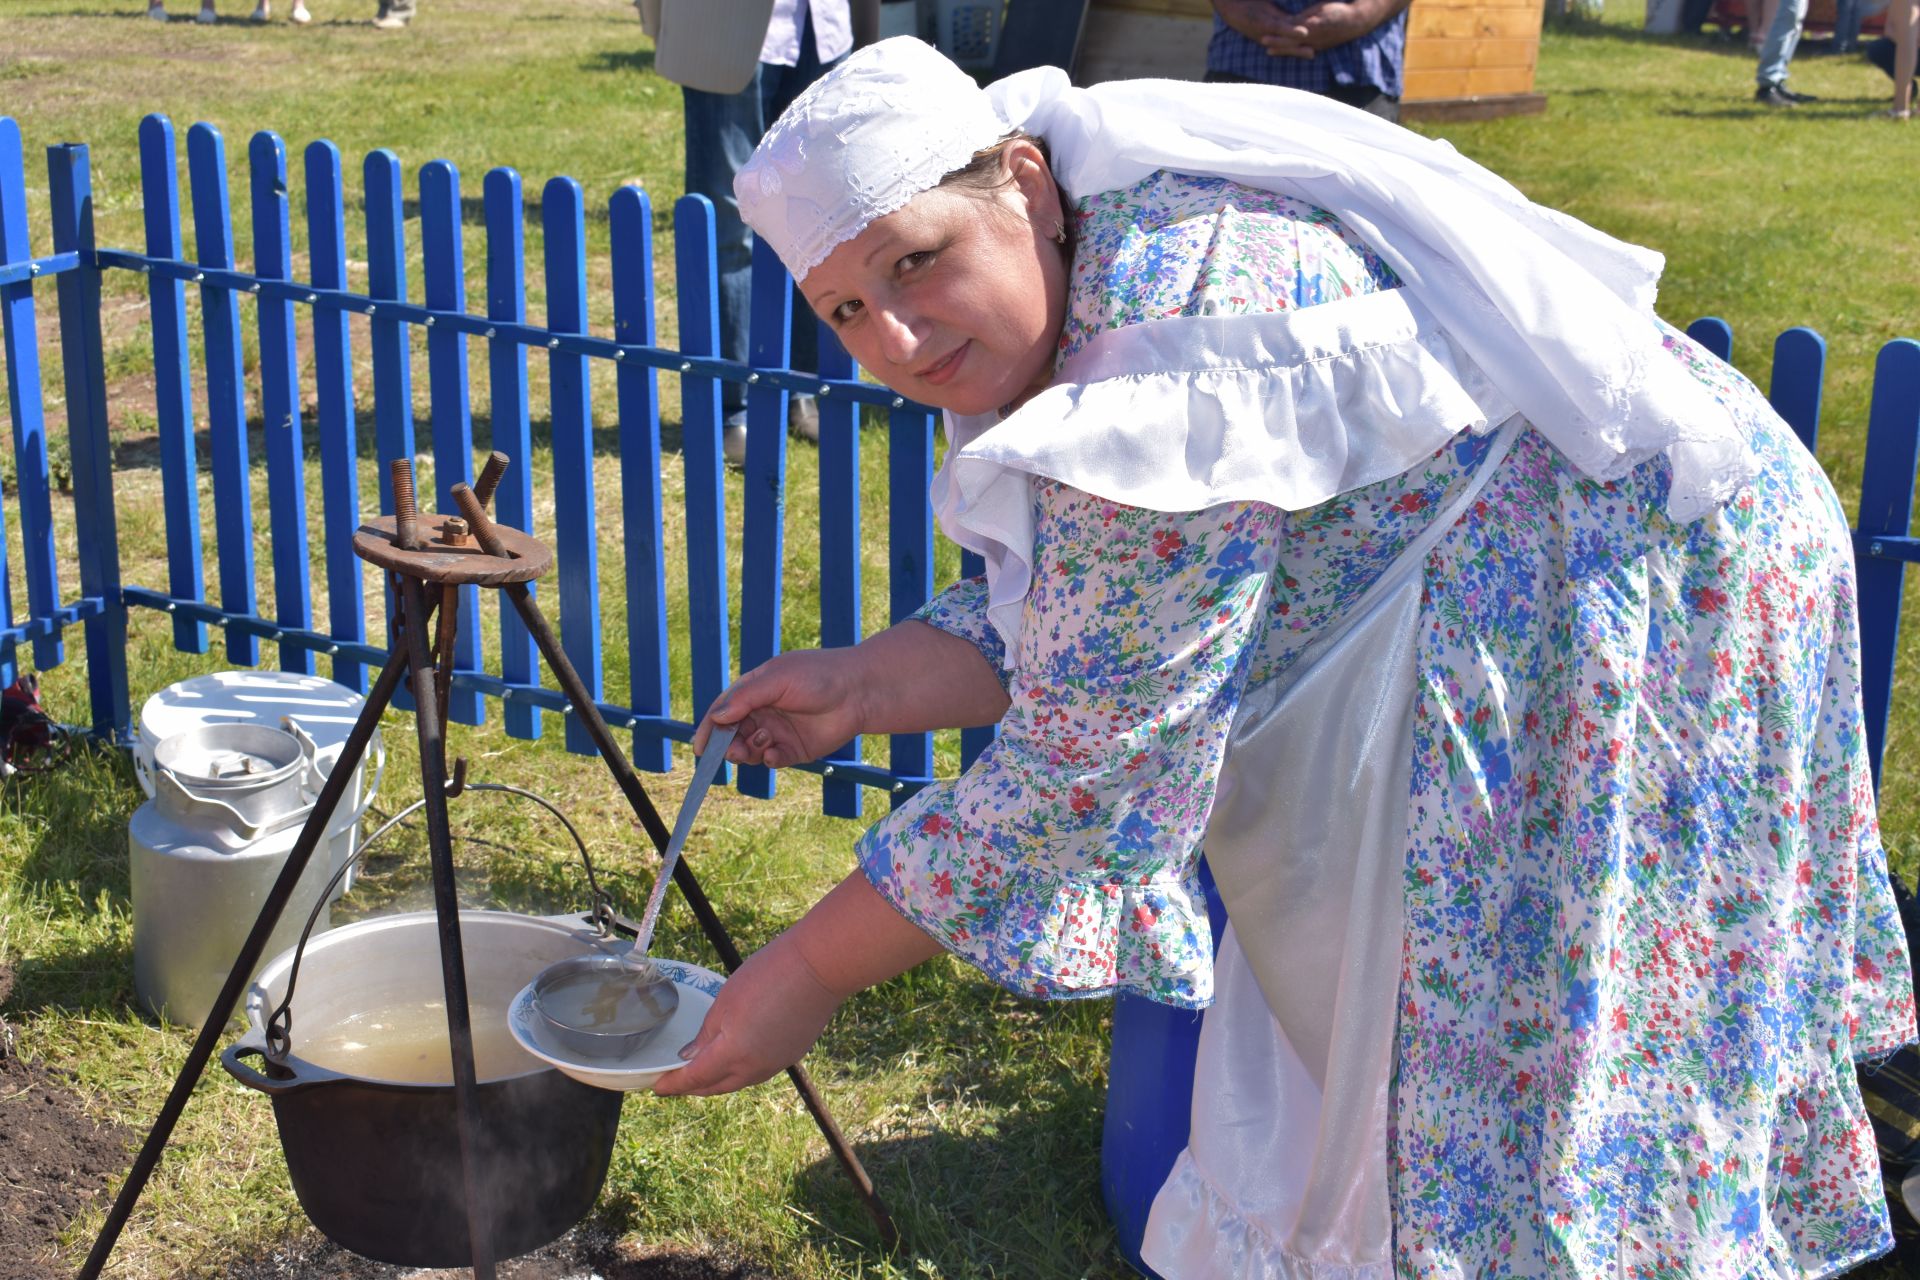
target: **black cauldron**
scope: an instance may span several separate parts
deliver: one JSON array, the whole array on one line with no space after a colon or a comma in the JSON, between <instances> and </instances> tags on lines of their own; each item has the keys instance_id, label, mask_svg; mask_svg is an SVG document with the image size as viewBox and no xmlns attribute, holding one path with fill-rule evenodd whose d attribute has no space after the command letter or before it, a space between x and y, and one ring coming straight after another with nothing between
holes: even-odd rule
<instances>
[{"instance_id":1,"label":"black cauldron","mask_svg":"<svg viewBox=\"0 0 1920 1280\"><path fill-rule=\"evenodd\" d=\"M342 1027L356 1028L371 1011L413 1007L444 1021L436 918L429 912L380 918L335 929L308 942L299 966L291 1009L291 1052L279 1063L266 1058L266 1022L286 992L296 953L288 952L268 963L246 995L249 1032L221 1056L230 1075L271 1097L293 1189L314 1226L340 1246L379 1262L418 1267L470 1266L471 1253L454 1089L451 1082L414 1083L329 1068L301 1057L302 1045L339 1047ZM497 1258L528 1252L560 1236L592 1209L609 1165L624 1094L582 1084L512 1047L503 1054L482 1052L477 1090L479 1182ZM549 964L597 950L595 935L578 920L475 911L460 913L463 951L477 1040L493 1028L481 1025Z\"/></svg>"}]
</instances>

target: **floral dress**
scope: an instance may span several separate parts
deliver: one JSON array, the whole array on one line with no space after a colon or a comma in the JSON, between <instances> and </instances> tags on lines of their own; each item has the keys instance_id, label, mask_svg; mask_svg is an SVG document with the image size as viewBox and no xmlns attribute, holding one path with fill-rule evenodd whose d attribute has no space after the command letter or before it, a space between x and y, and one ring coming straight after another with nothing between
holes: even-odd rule
<instances>
[{"instance_id":1,"label":"floral dress","mask_svg":"<svg viewBox=\"0 0 1920 1280\"><path fill-rule=\"evenodd\" d=\"M1758 480L1720 511L1684 527L1667 520L1664 457L1606 485L1582 477L1541 435L1525 430L1425 560L1405 878L1406 925L1388 1163L1397 1275L1743 1277L1833 1274L1890 1246L1877 1164L1852 1065L1914 1038L1911 969L1885 876L1862 734L1850 537L1828 483L1749 383L1676 333L1668 350L1747 425L1763 465ZM918 616L979 645L1011 696L998 738L960 778L930 785L861 838L859 863L881 894L955 953L1016 992L1056 999L1128 990L1189 1008L1212 997L1212 942L1195 870L1235 709L1332 627L1470 480L1487 451L1485 438L1462 436L1407 472L1296 513L1253 502L1171 514L1122 505L1050 480L1034 484L1034 577L1016 650L1005 652L975 579L946 590ZM1063 360L1103 331L1165 317L1280 311L1398 287L1392 273L1331 215L1280 195L1165 172L1080 202Z\"/></svg>"}]
</instances>

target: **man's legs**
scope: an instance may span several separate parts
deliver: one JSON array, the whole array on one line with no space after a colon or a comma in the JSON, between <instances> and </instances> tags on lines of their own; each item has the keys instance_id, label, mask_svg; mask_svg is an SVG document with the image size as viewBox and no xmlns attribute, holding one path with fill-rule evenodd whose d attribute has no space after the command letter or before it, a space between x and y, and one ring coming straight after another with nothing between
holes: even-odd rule
<instances>
[{"instance_id":1,"label":"man's legs","mask_svg":"<svg viewBox=\"0 0 1920 1280\"><path fill-rule=\"evenodd\" d=\"M768 128L807 87L845 58L824 64L819 61L809 9L802 30L796 66L763 66L760 79L762 116ZM790 368L810 372L818 368L819 324L815 314L796 286L792 300ZM818 410L812 395L793 395L789 405L789 427L808 440L818 440Z\"/></svg>"},{"instance_id":2,"label":"man's legs","mask_svg":"<svg viewBox=\"0 0 1920 1280\"><path fill-rule=\"evenodd\" d=\"M1781 0L1762 43L1757 70L1757 82L1762 94L1769 86L1784 88L1790 63L1798 44L1809 0Z\"/></svg>"},{"instance_id":3,"label":"man's legs","mask_svg":"<svg viewBox=\"0 0 1920 1280\"><path fill-rule=\"evenodd\" d=\"M735 94L719 94L683 87L685 127L685 185L688 193L706 196L713 204L718 275L720 355L729 360L745 361L748 353L752 248L751 234L741 219L733 189L733 177L747 161L763 133L760 80L768 69L762 65L746 88ZM743 450L746 395L744 384L722 382L722 405L729 436L737 436Z\"/></svg>"}]
</instances>

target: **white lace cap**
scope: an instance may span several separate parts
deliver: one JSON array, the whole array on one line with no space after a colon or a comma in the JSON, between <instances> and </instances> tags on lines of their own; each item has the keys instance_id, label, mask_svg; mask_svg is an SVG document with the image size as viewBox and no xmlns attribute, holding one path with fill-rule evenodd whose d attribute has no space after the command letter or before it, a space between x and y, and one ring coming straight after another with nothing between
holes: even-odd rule
<instances>
[{"instance_id":1,"label":"white lace cap","mask_svg":"<svg viewBox=\"0 0 1920 1280\"><path fill-rule=\"evenodd\" d=\"M1008 128L984 91L965 73L927 43L911 37L895 37L862 49L807 89L772 126L734 180L742 220L771 245L797 281L801 281L839 245L856 236L867 224L900 208L1001 138Z\"/></svg>"}]
</instances>

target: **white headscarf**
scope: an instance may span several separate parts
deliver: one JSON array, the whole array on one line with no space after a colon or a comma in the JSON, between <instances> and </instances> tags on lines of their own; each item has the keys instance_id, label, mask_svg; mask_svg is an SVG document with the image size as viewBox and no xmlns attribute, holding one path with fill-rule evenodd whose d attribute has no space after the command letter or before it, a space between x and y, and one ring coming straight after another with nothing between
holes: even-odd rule
<instances>
[{"instance_id":1,"label":"white headscarf","mask_svg":"<svg viewBox=\"0 0 1920 1280\"><path fill-rule=\"evenodd\" d=\"M807 90L772 128L734 184L743 216L801 279L837 247L1017 127L1046 140L1060 186L1075 198L1132 184L1158 170L1219 177L1300 198L1336 214L1397 272L1417 328L1444 332L1449 366L1469 384L1489 383L1586 476L1611 481L1663 450L1673 465L1668 513L1684 522L1715 508L1750 480L1756 465L1743 433L1716 400L1663 348L1670 339L1651 311L1663 258L1537 204L1451 147L1322 97L1265 86L1127 80L1078 89L1055 67L1023 72L983 90L928 45L904 36L864 48ZM1041 458L1012 424L1060 397L1042 396L1008 419L1006 432L978 420L963 421L936 488L948 532L972 546L953 508L950 471L970 454L999 468L1053 477L1134 506L1192 509L1237 498L1260 497L1286 505L1333 496L1320 485L1248 493L1244 469L1189 457L1186 477L1172 485L1151 465L1116 474L1098 423L1077 423L1070 447L1055 433ZM1241 458L1263 450L1270 468L1285 468L1287 442L1270 430L1237 441L1231 424L1218 434ZM1348 411L1345 431L1365 430Z\"/></svg>"}]
</instances>

